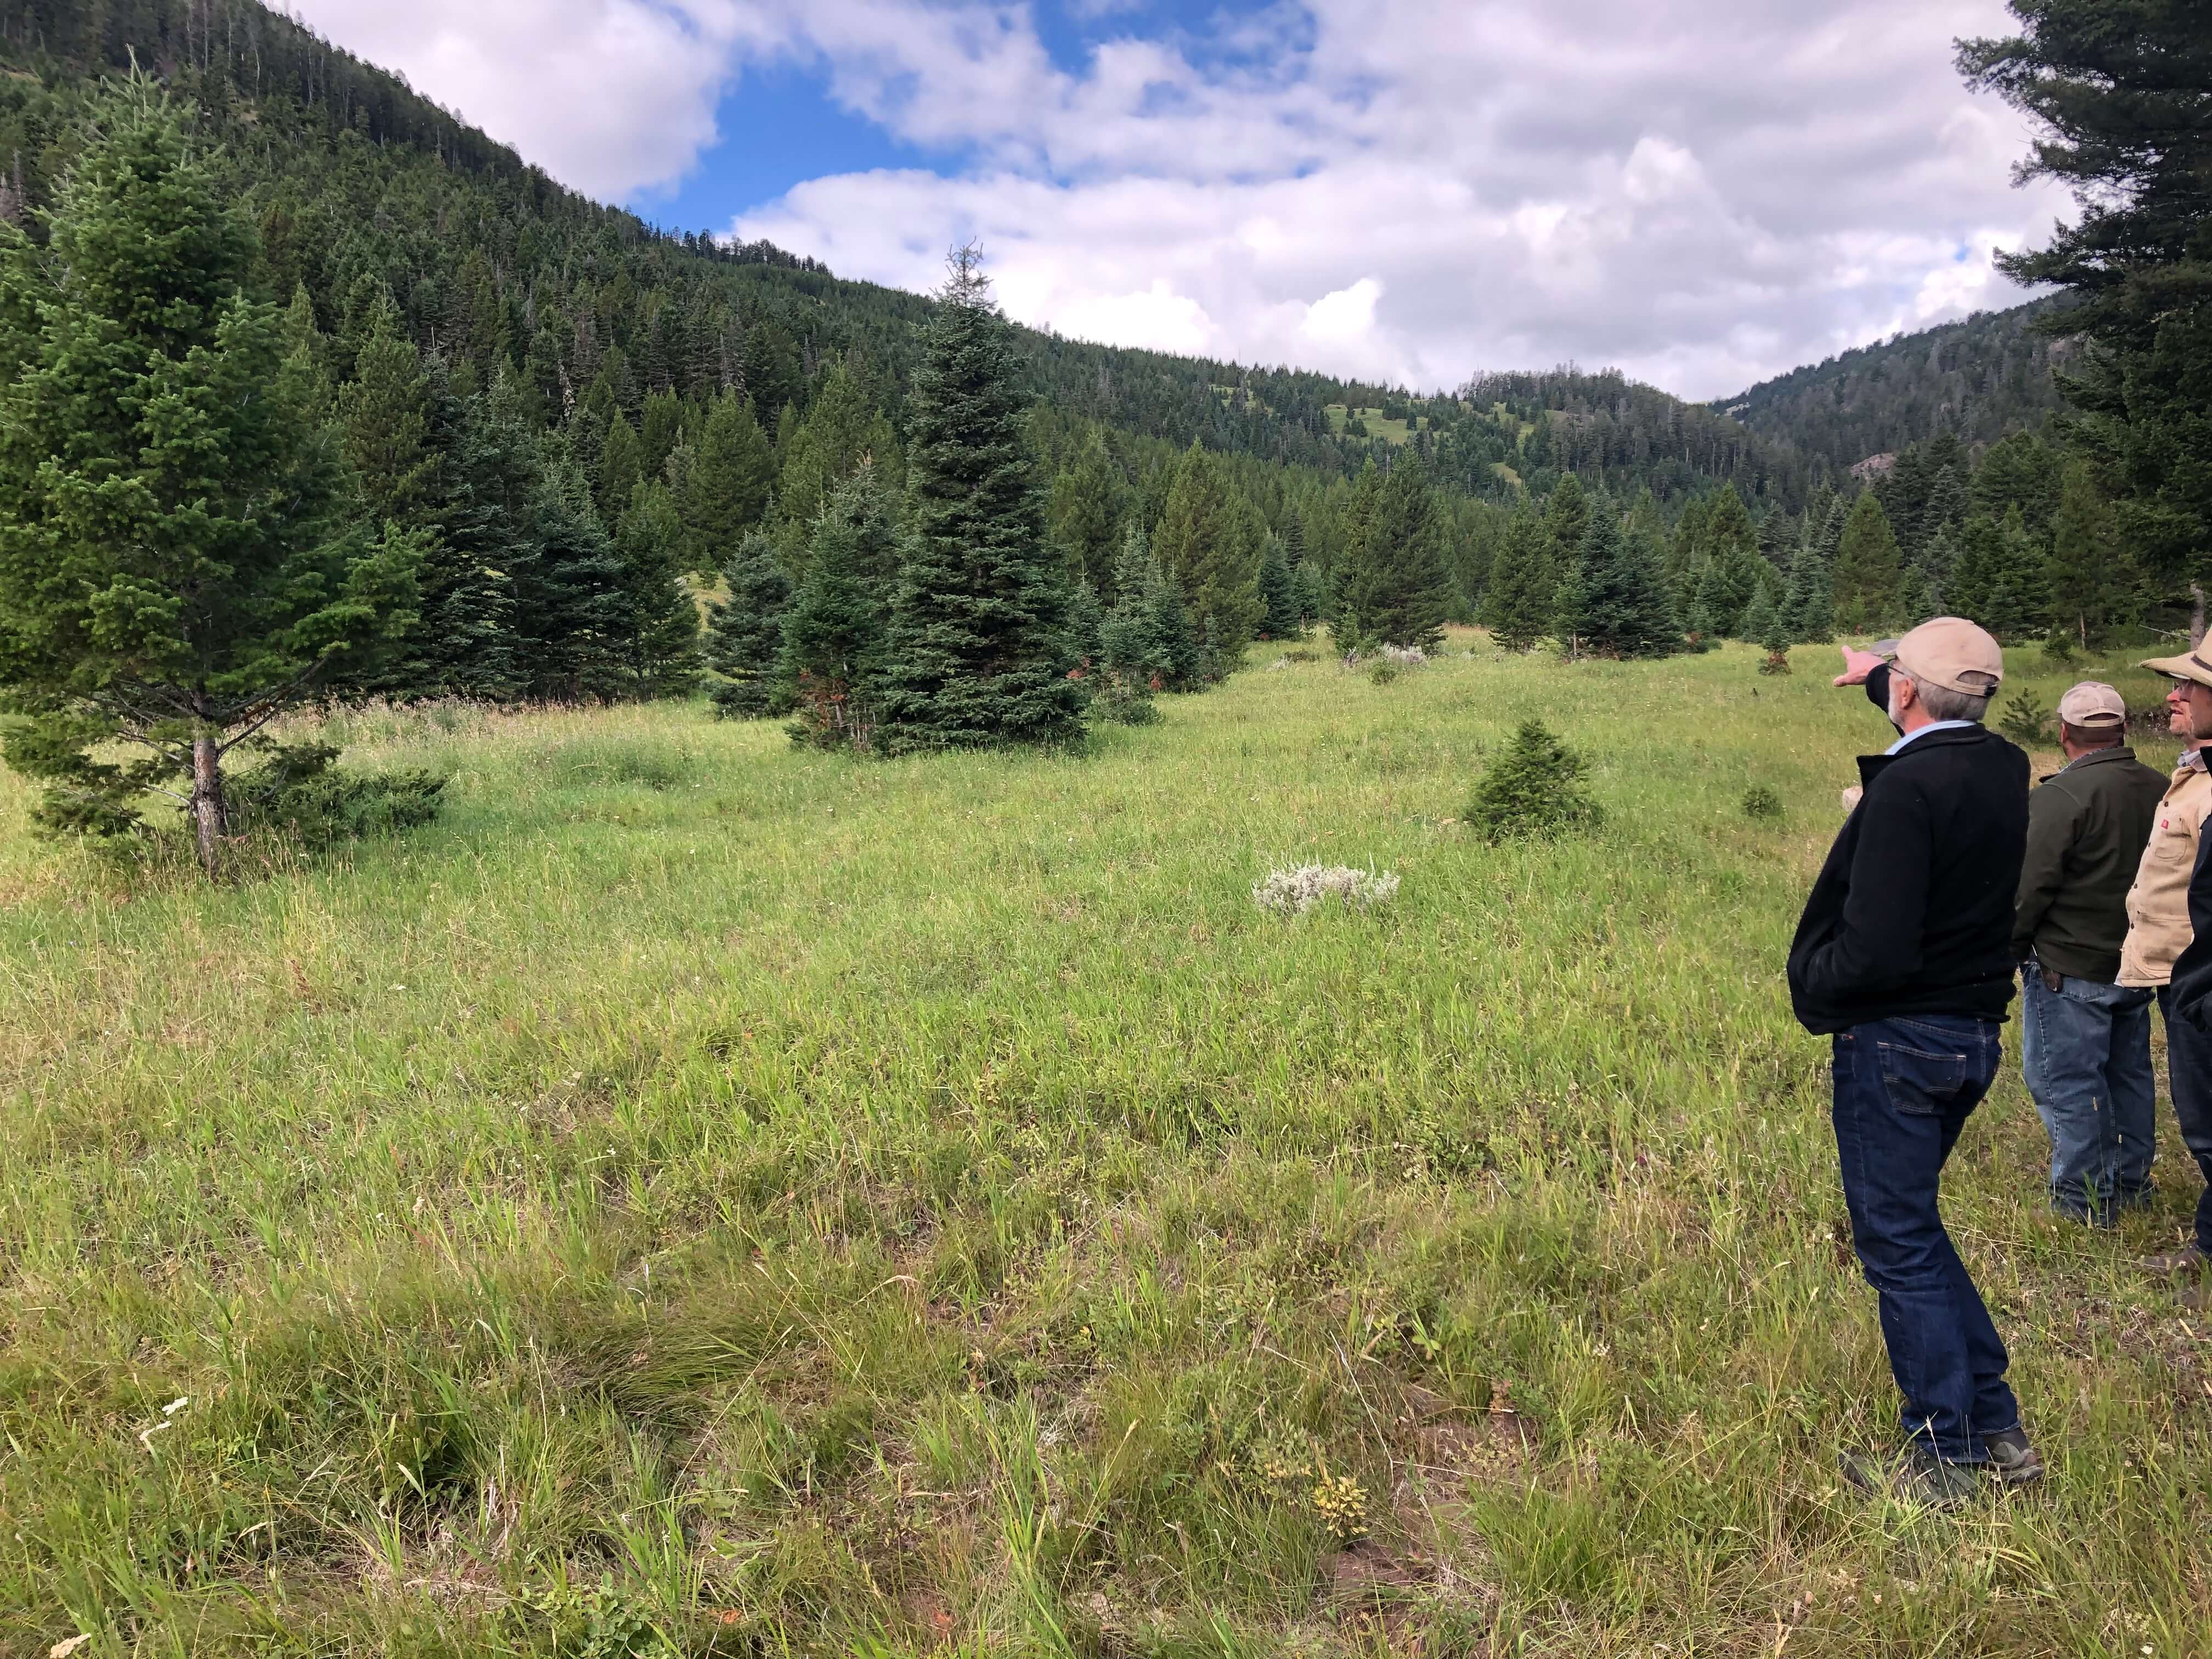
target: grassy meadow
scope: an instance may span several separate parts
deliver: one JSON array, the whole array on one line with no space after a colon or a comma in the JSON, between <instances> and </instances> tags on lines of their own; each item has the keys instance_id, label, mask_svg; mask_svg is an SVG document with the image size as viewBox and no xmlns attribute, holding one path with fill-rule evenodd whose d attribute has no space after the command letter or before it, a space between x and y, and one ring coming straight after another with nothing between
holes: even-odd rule
<instances>
[{"instance_id":1,"label":"grassy meadow","mask_svg":"<svg viewBox=\"0 0 2212 1659\"><path fill-rule=\"evenodd\" d=\"M1952 1164L1948 1212L2003 1328L2051 1480L1951 1516L1910 1511L1840 1486L1837 1449L1890 1439L1896 1409L1868 1291L1850 1261L1826 1111L1826 1048L1790 1021L1780 966L1798 908L1881 720L1814 647L1770 680L1748 647L1652 665L1508 659L1463 634L1448 658L1380 685L1319 653L1164 705L1160 725L1103 732L1089 755L864 762L794 753L776 723L721 724L702 705L504 715L441 708L337 720L352 762L434 765L453 778L436 826L220 887L31 840L19 781L0 785L0 1655L1086 1655L2190 1656L2212 1652L2212 1327L2131 1267L2179 1232L2197 1184L2165 1118L2161 1198L2116 1236L2065 1229L2045 1211L2043 1133L2011 1070ZM1555 845L1486 847L1455 823L1486 756L1534 713L1588 757L1606 828ZM1396 872L1395 904L1284 920L1255 907L1252 884L1305 860ZM2076 677L2026 652L2015 665L2050 703ZM2104 664L2134 701L2156 699L2150 677ZM1744 813L1753 785L1782 798L1779 818Z\"/></svg>"}]
</instances>

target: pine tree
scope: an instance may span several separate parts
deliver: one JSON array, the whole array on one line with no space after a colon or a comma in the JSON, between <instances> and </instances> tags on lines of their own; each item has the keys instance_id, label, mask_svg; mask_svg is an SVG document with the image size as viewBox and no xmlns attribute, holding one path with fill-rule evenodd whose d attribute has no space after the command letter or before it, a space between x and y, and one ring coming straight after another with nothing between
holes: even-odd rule
<instances>
[{"instance_id":1,"label":"pine tree","mask_svg":"<svg viewBox=\"0 0 2212 1659\"><path fill-rule=\"evenodd\" d=\"M202 865L213 870L228 827L224 759L288 704L340 688L411 617L419 540L398 531L374 542L332 525L333 485L318 437L271 396L284 356L283 314L245 292L256 258L255 234L152 83L137 76L99 101L39 246L10 224L0 231L0 697L18 720L5 738L8 763L47 786L39 819L50 828L114 833L136 823L137 797L157 787L187 806ZM100 752L116 742L149 752L143 762L116 762Z\"/></svg>"},{"instance_id":2,"label":"pine tree","mask_svg":"<svg viewBox=\"0 0 2212 1659\"><path fill-rule=\"evenodd\" d=\"M1452 592L1441 556L1442 531L1433 489L1417 455L1401 453L1377 495L1363 538L1347 572L1347 598L1361 636L1390 645L1432 651L1441 644Z\"/></svg>"},{"instance_id":3,"label":"pine tree","mask_svg":"<svg viewBox=\"0 0 2212 1659\"><path fill-rule=\"evenodd\" d=\"M1902 570L1899 547L1879 497L1870 490L1861 495L1852 507L1844 527L1831 581L1835 624L1848 634L1878 630L1890 621L1898 602Z\"/></svg>"},{"instance_id":4,"label":"pine tree","mask_svg":"<svg viewBox=\"0 0 2212 1659\"><path fill-rule=\"evenodd\" d=\"M1544 522L1526 505L1516 512L1492 564L1481 618L1502 649L1520 653L1533 648L1547 630L1555 616L1555 574L1553 546Z\"/></svg>"},{"instance_id":5,"label":"pine tree","mask_svg":"<svg viewBox=\"0 0 2212 1659\"><path fill-rule=\"evenodd\" d=\"M717 712L727 718L755 718L787 714L793 705L793 691L781 674L783 616L790 603L792 588L771 539L757 530L744 537L721 573L730 597L712 608L706 650L706 665L719 678L709 692Z\"/></svg>"},{"instance_id":6,"label":"pine tree","mask_svg":"<svg viewBox=\"0 0 2212 1659\"><path fill-rule=\"evenodd\" d=\"M1255 514L1233 492L1218 459L1194 441L1179 465L1152 539L1155 556L1181 586L1194 614L1213 617L1218 633L1212 642L1225 661L1234 664L1256 631L1262 611L1256 585L1262 535Z\"/></svg>"},{"instance_id":7,"label":"pine tree","mask_svg":"<svg viewBox=\"0 0 2212 1659\"><path fill-rule=\"evenodd\" d=\"M670 489L658 479L647 479L636 485L615 540L615 551L622 567L625 634L622 652L630 680L630 695L646 698L681 696L690 691L698 672L698 610L680 574L686 562L686 541L680 515Z\"/></svg>"},{"instance_id":8,"label":"pine tree","mask_svg":"<svg viewBox=\"0 0 2212 1659\"><path fill-rule=\"evenodd\" d=\"M895 750L1068 741L1081 736L1081 689L1067 678L1064 619L1068 594L1064 573L1048 545L1023 426L1026 408L1013 354L1011 326L994 303L975 248L957 252L926 335L909 403L909 554L894 605L882 702L885 744Z\"/></svg>"},{"instance_id":9,"label":"pine tree","mask_svg":"<svg viewBox=\"0 0 2212 1659\"><path fill-rule=\"evenodd\" d=\"M866 466L834 488L811 528L806 572L783 615L780 678L796 693L798 716L791 729L794 741L806 747L870 749L878 718L876 705L889 625L892 573L901 561L898 533L872 467Z\"/></svg>"},{"instance_id":10,"label":"pine tree","mask_svg":"<svg viewBox=\"0 0 2212 1659\"><path fill-rule=\"evenodd\" d=\"M686 478L681 504L689 544L690 568L701 570L716 568L766 512L776 475L774 451L742 398L726 392L714 400Z\"/></svg>"}]
</instances>

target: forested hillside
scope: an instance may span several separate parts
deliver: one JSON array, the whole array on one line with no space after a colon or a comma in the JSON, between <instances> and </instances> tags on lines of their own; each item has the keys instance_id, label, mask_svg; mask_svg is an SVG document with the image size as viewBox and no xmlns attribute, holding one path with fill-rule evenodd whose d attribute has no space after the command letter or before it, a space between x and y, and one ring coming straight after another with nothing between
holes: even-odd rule
<instances>
[{"instance_id":1,"label":"forested hillside","mask_svg":"<svg viewBox=\"0 0 2212 1659\"><path fill-rule=\"evenodd\" d=\"M2065 358L2065 343L2034 331L2034 325L2058 302L2046 299L1999 313L1978 313L1965 319L1855 349L1759 384L1713 406L1768 441L1842 473L1867 458L1949 434L1976 447L1994 442L2015 430L2039 428L2060 402L2052 368Z\"/></svg>"}]
</instances>

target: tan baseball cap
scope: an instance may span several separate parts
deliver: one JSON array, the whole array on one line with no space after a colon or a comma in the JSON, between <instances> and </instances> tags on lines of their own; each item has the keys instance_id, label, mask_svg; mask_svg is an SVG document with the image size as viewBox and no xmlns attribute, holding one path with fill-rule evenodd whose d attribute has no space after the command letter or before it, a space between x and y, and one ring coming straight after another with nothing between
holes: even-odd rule
<instances>
[{"instance_id":1,"label":"tan baseball cap","mask_svg":"<svg viewBox=\"0 0 2212 1659\"><path fill-rule=\"evenodd\" d=\"M1991 695L2002 679L2002 653L1995 638L1977 624L1959 617L1939 617L1919 625L1894 642L1893 655L1897 665L1916 680L1978 698Z\"/></svg>"},{"instance_id":2,"label":"tan baseball cap","mask_svg":"<svg viewBox=\"0 0 2212 1659\"><path fill-rule=\"evenodd\" d=\"M2195 652L2169 658L2145 659L2138 665L2166 677L2212 688L2212 661L2207 661L2204 653L2212 647L2211 644L2198 647Z\"/></svg>"},{"instance_id":3,"label":"tan baseball cap","mask_svg":"<svg viewBox=\"0 0 2212 1659\"><path fill-rule=\"evenodd\" d=\"M2112 686L2100 682L2085 682L2075 684L2062 697L2057 707L2058 718L2068 725L2082 729L2108 729L2124 726L2128 714L2124 698Z\"/></svg>"}]
</instances>

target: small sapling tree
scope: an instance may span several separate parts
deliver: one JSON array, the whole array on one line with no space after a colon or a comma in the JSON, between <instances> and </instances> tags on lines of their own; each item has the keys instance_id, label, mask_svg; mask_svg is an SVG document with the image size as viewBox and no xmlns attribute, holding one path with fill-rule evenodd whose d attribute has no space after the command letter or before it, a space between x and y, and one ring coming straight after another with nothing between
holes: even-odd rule
<instances>
[{"instance_id":1,"label":"small sapling tree","mask_svg":"<svg viewBox=\"0 0 2212 1659\"><path fill-rule=\"evenodd\" d=\"M1600 805L1580 787L1586 763L1538 720L1523 720L1497 761L1481 775L1463 817L1481 838L1493 842L1516 837L1548 837L1596 825L1603 820Z\"/></svg>"}]
</instances>

